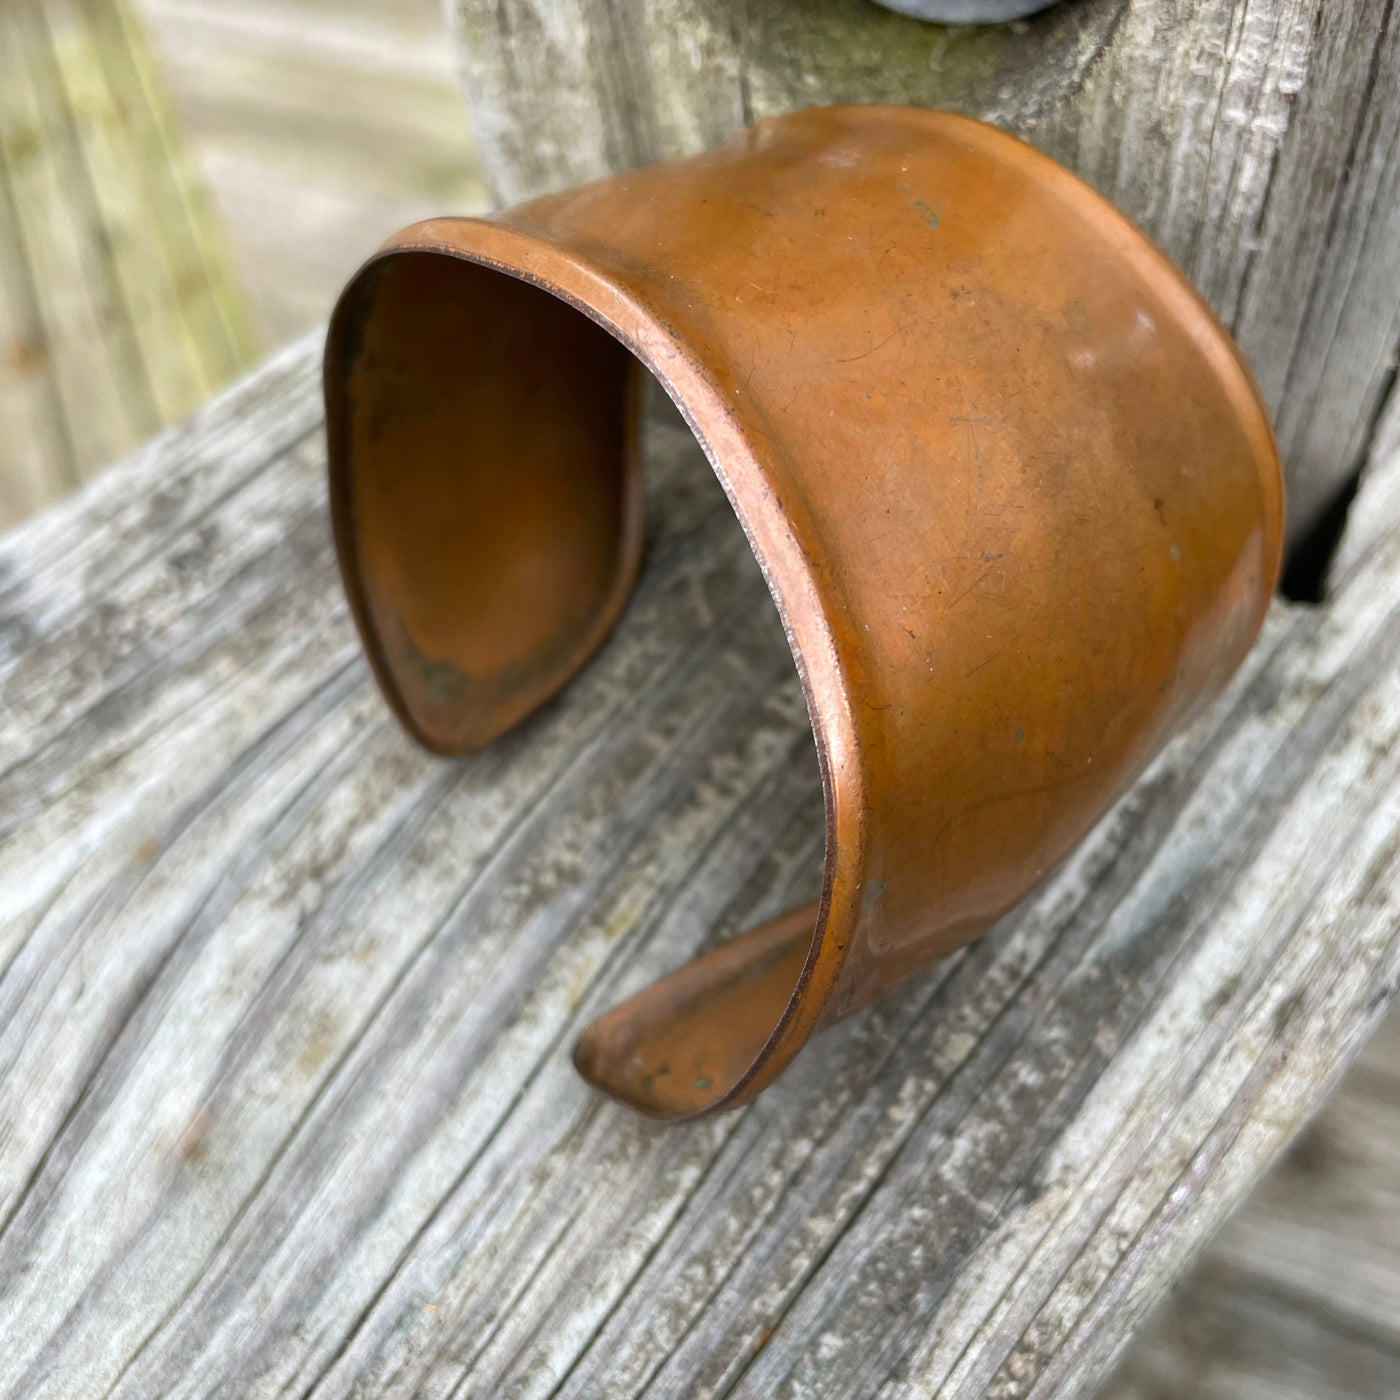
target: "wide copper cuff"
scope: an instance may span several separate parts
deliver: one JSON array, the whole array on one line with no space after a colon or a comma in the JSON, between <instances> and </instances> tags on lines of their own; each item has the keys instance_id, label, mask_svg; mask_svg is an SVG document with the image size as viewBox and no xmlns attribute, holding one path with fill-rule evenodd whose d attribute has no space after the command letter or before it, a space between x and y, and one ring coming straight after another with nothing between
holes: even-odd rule
<instances>
[{"instance_id":1,"label":"wide copper cuff","mask_svg":"<svg viewBox=\"0 0 1400 1400\"><path fill-rule=\"evenodd\" d=\"M625 604L642 552L635 360L648 367L680 407L731 500L775 598L805 690L824 784L828 845L821 903L754 930L679 970L600 1019L581 1038L575 1062L590 1081L647 1114L674 1119L738 1104L770 1083L813 1032L982 933L1063 858L1179 725L1220 688L1247 651L1267 609L1282 546L1282 483L1270 428L1247 369L1219 322L1169 260L1096 193L1029 146L977 121L912 108L821 108L762 122L712 153L619 176L482 219L436 218L400 232L353 278L331 321L325 368L333 521L350 606L386 700L415 739L454 755L490 742L560 689L603 640Z\"/></svg>"}]
</instances>

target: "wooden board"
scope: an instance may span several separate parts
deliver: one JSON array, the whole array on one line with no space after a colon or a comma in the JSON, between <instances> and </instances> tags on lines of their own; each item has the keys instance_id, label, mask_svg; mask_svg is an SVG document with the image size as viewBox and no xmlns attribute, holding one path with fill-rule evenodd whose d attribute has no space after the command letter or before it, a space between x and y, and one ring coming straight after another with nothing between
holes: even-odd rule
<instances>
[{"instance_id":1,"label":"wooden board","mask_svg":"<svg viewBox=\"0 0 1400 1400\"><path fill-rule=\"evenodd\" d=\"M1400 1130L1400 1010L1393 1010L1317 1115L1232 1221L1209 1246L1199 1267L1185 1278L1129 1351L1104 1400L1385 1400L1400 1394ZM1371 551L1396 520L1400 472L1373 473L1353 514L1333 568L1343 576ZM1382 462L1400 453L1400 398L1392 397L1386 420L1377 426L1373 453Z\"/></svg>"},{"instance_id":2,"label":"wooden board","mask_svg":"<svg viewBox=\"0 0 1400 1400\"><path fill-rule=\"evenodd\" d=\"M134 0L229 240L258 329L267 345L280 345L326 320L344 282L389 233L411 221L443 213L478 213L489 204L455 72L455 56L438 0L191 0Z\"/></svg>"},{"instance_id":3,"label":"wooden board","mask_svg":"<svg viewBox=\"0 0 1400 1400\"><path fill-rule=\"evenodd\" d=\"M1251 1400L1392 1400L1400 1391L1400 1015L1392 1013L1318 1114L1241 1211L1209 1246L1203 1264L1188 1277L1129 1353L1103 1400Z\"/></svg>"},{"instance_id":4,"label":"wooden board","mask_svg":"<svg viewBox=\"0 0 1400 1400\"><path fill-rule=\"evenodd\" d=\"M400 736L371 686L341 603L326 527L315 343L295 347L184 427L0 543L0 1396L53 1396L1040 1396L1088 1394L1137 1324L1310 1115L1395 999L1400 965L1400 522L1390 508L1400 456L1377 462L1359 506L1372 529L1323 608L1280 605L1230 692L1169 750L1044 889L976 946L827 1035L748 1110L681 1129L653 1127L587 1091L568 1064L569 1041L598 1010L705 945L809 891L820 864L821 810L809 732L770 603L722 496L685 429L658 408L649 429L648 559L637 595L615 637L562 697L512 736L462 763L430 759Z\"/></svg>"},{"instance_id":5,"label":"wooden board","mask_svg":"<svg viewBox=\"0 0 1400 1400\"><path fill-rule=\"evenodd\" d=\"M186 158L138 28L119 0L14 0L0 7L0 426L0 529L14 522L190 411L253 360L254 341L226 255Z\"/></svg>"},{"instance_id":6,"label":"wooden board","mask_svg":"<svg viewBox=\"0 0 1400 1400\"><path fill-rule=\"evenodd\" d=\"M1392 389L1400 342L1400 14L1389 0L1073 0L1013 25L954 27L929 24L852 0L451 0L483 163L504 203L637 164L714 145L754 118L828 102L894 102L953 108L1020 133L1083 176L1159 241L1210 300L1245 350L1277 422L1290 485L1290 529L1296 541L1319 516L1364 458L1372 424Z\"/></svg>"}]
</instances>

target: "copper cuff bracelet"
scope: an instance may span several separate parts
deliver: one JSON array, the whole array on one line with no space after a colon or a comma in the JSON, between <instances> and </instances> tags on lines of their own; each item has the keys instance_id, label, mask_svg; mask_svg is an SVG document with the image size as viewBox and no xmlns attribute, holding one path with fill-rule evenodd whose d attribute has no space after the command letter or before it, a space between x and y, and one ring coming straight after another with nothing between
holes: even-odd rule
<instances>
[{"instance_id":1,"label":"copper cuff bracelet","mask_svg":"<svg viewBox=\"0 0 1400 1400\"><path fill-rule=\"evenodd\" d=\"M436 218L400 232L353 278L332 319L325 365L333 523L347 594L374 672L395 715L430 750L457 755L491 742L560 689L603 640L624 607L642 552L634 356L678 403L732 502L775 598L804 688L823 775L827 836L822 900L720 946L603 1016L581 1038L575 1061L588 1080L644 1113L673 1120L739 1104L769 1084L814 1032L981 934L1071 850L1174 731L1226 682L1261 626L1280 562L1283 487L1270 427L1247 368L1213 313L1162 253L1088 186L1020 141L976 121L921 109L820 108L762 122L711 153L628 173L482 219Z\"/></svg>"}]
</instances>

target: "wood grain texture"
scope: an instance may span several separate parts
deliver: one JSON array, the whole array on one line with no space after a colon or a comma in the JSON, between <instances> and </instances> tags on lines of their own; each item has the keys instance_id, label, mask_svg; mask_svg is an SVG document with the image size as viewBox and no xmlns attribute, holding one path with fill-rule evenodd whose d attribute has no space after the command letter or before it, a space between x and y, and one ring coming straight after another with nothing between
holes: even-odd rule
<instances>
[{"instance_id":1,"label":"wood grain texture","mask_svg":"<svg viewBox=\"0 0 1400 1400\"><path fill-rule=\"evenodd\" d=\"M982 117L1026 137L1090 181L1164 246L1218 310L1250 359L1277 423L1290 485L1290 528L1295 538L1323 510L1364 457L1369 426L1390 392L1400 344L1400 20L1392 0L1075 0L1012 26L948 27L928 24L854 0L452 0L473 119L488 174L506 204L657 158L690 153L724 139L748 120L825 102L893 102L945 107Z\"/></svg>"},{"instance_id":2,"label":"wood grain texture","mask_svg":"<svg viewBox=\"0 0 1400 1400\"><path fill-rule=\"evenodd\" d=\"M1187 1276L1133 1346L1101 1400L1386 1400L1400 1393L1400 1062L1400 1010L1394 1009L1313 1120L1241 1210L1207 1248L1201 1265ZM1397 516L1400 472L1372 472L1354 511L1333 570L1344 576L1375 546ZM1387 419L1378 428L1373 459L1381 463L1400 453L1400 399L1393 399Z\"/></svg>"},{"instance_id":3,"label":"wood grain texture","mask_svg":"<svg viewBox=\"0 0 1400 1400\"><path fill-rule=\"evenodd\" d=\"M637 594L616 635L566 693L513 735L461 763L428 758L403 739L372 689L341 603L326 529L315 344L301 344L181 429L0 543L0 1396L1045 1396L1089 1393L1138 1322L1298 1129L1392 1002L1400 979L1400 521L1377 518L1400 458L1378 462L1362 499L1373 531L1323 609L1280 606L1230 692L1170 748L1041 892L974 947L819 1040L776 1087L742 1112L676 1130L650 1125L585 1090L567 1061L570 1040L601 1009L705 945L801 898L819 876L823 815L809 731L773 610L735 522L688 432L658 407L649 428L648 558Z\"/></svg>"},{"instance_id":4,"label":"wood grain texture","mask_svg":"<svg viewBox=\"0 0 1400 1400\"><path fill-rule=\"evenodd\" d=\"M302 343L184 427L0 543L0 1395L9 1396L914 1396L1088 1394L1146 1311L1297 1130L1392 1002L1400 976L1400 524L1365 504L1373 543L1342 572L1326 609L1279 607L1230 693L1165 755L1044 889L976 946L825 1037L750 1109L688 1128L657 1128L592 1095L567 1064L570 1040L598 1011L701 947L808 894L819 873L823 812L801 697L764 586L699 450L672 416L651 421L647 567L621 629L567 693L517 732L464 763L430 759L402 738L371 686L340 599L326 528L315 344ZM1373 471L1364 502L1385 503L1400 457Z\"/></svg>"},{"instance_id":5,"label":"wood grain texture","mask_svg":"<svg viewBox=\"0 0 1400 1400\"><path fill-rule=\"evenodd\" d=\"M1392 1013L1289 1152L1207 1250L1203 1264L1182 1283L1168 1306L1135 1343L1102 1400L1363 1400L1391 1400L1400 1390L1400 1016Z\"/></svg>"}]
</instances>

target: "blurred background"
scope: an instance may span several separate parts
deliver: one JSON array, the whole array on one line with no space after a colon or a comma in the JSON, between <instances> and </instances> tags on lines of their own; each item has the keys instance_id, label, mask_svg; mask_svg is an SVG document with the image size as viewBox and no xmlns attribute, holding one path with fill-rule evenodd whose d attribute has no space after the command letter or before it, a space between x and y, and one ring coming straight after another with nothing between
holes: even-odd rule
<instances>
[{"instance_id":1,"label":"blurred background","mask_svg":"<svg viewBox=\"0 0 1400 1400\"><path fill-rule=\"evenodd\" d=\"M431 213L481 211L486 201L438 0L0 0L0 529L12 525L189 411L267 351L324 321L344 280L390 231Z\"/></svg>"},{"instance_id":2,"label":"blurred background","mask_svg":"<svg viewBox=\"0 0 1400 1400\"><path fill-rule=\"evenodd\" d=\"M322 324L347 276L391 230L432 213L478 213L488 206L438 0L0 0L0 528L10 527L193 409L271 349ZM1109 1392L1117 1400L1300 1400L1400 1396L1400 1025L1393 1017L1324 1110L1132 1353Z\"/></svg>"}]
</instances>

